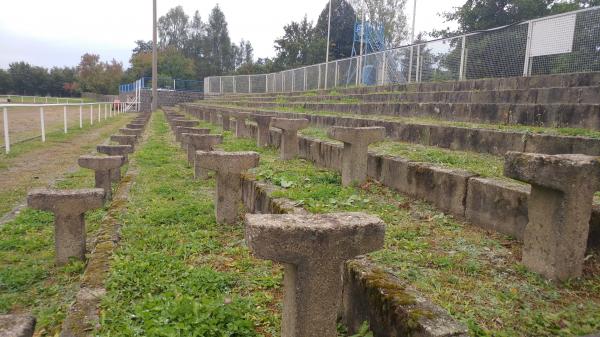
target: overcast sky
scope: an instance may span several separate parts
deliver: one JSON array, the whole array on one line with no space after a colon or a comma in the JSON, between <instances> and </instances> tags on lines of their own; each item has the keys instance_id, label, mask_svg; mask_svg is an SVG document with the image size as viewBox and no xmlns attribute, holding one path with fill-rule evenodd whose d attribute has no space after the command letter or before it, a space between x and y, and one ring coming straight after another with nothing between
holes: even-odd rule
<instances>
[{"instance_id":1,"label":"overcast sky","mask_svg":"<svg viewBox=\"0 0 600 337\"><path fill-rule=\"evenodd\" d=\"M9 63L19 61L47 67L58 66L72 66L78 64L81 55L87 52L99 54L103 60L118 59L127 67L135 39L150 40L152 32L152 0L104 0L100 1L78 0L11 0L2 2L0 13L0 68L7 68ZM158 9L159 17L175 6L182 5L188 15L192 16L195 10L199 10L203 21L207 21L208 15L213 7L218 2L225 15L229 25L229 32L233 42L238 42L243 38L251 42L255 50L255 57L271 57L275 55L273 41L283 35L283 26L293 20L299 20L307 13L309 20L316 21L321 11L327 4L327 0L209 0L158 0ZM417 32L446 27L438 14L462 4L466 0L418 0L417 11ZM410 21L412 17L412 0L408 0L406 14Z\"/></svg>"}]
</instances>

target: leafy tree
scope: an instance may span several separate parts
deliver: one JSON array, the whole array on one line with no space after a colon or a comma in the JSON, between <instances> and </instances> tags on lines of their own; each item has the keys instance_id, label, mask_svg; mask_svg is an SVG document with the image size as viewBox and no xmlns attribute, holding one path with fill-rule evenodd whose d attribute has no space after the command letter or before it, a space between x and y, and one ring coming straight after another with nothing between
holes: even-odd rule
<instances>
[{"instance_id":1,"label":"leafy tree","mask_svg":"<svg viewBox=\"0 0 600 337\"><path fill-rule=\"evenodd\" d=\"M275 48L277 51L277 61L285 67L288 68L316 63L315 56L315 44L313 43L314 29L312 21L308 21L306 16L299 22L292 22L284 27L284 35L282 38L275 40Z\"/></svg>"},{"instance_id":2,"label":"leafy tree","mask_svg":"<svg viewBox=\"0 0 600 337\"><path fill-rule=\"evenodd\" d=\"M161 76L165 76L176 79L182 79L193 78L195 75L195 69L193 60L185 56L183 52L174 47L170 47L160 52L158 60L158 64Z\"/></svg>"},{"instance_id":3,"label":"leafy tree","mask_svg":"<svg viewBox=\"0 0 600 337\"><path fill-rule=\"evenodd\" d=\"M151 53L153 49L152 43L154 42L150 41L137 40L136 42L135 40L136 46L133 50L133 55L135 55L143 53Z\"/></svg>"},{"instance_id":4,"label":"leafy tree","mask_svg":"<svg viewBox=\"0 0 600 337\"><path fill-rule=\"evenodd\" d=\"M332 7L330 45L330 60L351 57L353 43L354 25L356 21L356 12L350 3L345 0L333 0ZM315 40L319 39L313 43L322 44L323 49L319 46L315 46L315 52L318 54L313 57L323 63L326 58L326 45L328 30L329 6L328 3L319 16L315 29Z\"/></svg>"},{"instance_id":5,"label":"leafy tree","mask_svg":"<svg viewBox=\"0 0 600 337\"><path fill-rule=\"evenodd\" d=\"M216 5L211 12L207 27L207 34L206 38L207 42L206 49L204 54L207 59L210 73L214 75L221 75L226 74L234 70L234 63L235 54L232 53L232 46L228 31L228 25L226 21L225 16L218 5Z\"/></svg>"},{"instance_id":6,"label":"leafy tree","mask_svg":"<svg viewBox=\"0 0 600 337\"><path fill-rule=\"evenodd\" d=\"M12 83L11 78L8 72L2 69L0 69L0 93L5 94L9 94L12 90Z\"/></svg>"},{"instance_id":7,"label":"leafy tree","mask_svg":"<svg viewBox=\"0 0 600 337\"><path fill-rule=\"evenodd\" d=\"M99 55L86 53L81 58L80 64L78 65L77 70L80 85L82 91L104 94L116 94L118 91L118 86L123 76L123 68L122 63L113 60L110 62L101 62Z\"/></svg>"},{"instance_id":8,"label":"leafy tree","mask_svg":"<svg viewBox=\"0 0 600 337\"><path fill-rule=\"evenodd\" d=\"M184 49L188 38L188 32L189 18L185 13L182 6L178 6L169 10L169 11L166 15L159 18L158 23L158 28L160 39L160 45L163 47L174 46L180 49Z\"/></svg>"}]
</instances>

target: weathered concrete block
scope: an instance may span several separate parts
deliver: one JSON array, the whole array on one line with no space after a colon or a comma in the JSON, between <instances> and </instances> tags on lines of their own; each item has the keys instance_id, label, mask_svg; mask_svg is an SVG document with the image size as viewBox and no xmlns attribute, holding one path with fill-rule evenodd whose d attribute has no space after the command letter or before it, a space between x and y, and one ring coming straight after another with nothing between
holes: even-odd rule
<instances>
[{"instance_id":1,"label":"weathered concrete block","mask_svg":"<svg viewBox=\"0 0 600 337\"><path fill-rule=\"evenodd\" d=\"M236 129L235 136L238 138L243 138L247 136L248 130L247 132L246 120L251 117L250 113L242 112L237 112L233 114L232 115L232 116L235 120Z\"/></svg>"},{"instance_id":2,"label":"weathered concrete block","mask_svg":"<svg viewBox=\"0 0 600 337\"><path fill-rule=\"evenodd\" d=\"M100 153L105 154L109 156L123 156L123 164L126 164L128 161L128 155L133 153L133 147L129 145L97 145L97 152ZM110 171L111 180L116 181L120 181L121 177L121 168L119 167Z\"/></svg>"},{"instance_id":3,"label":"weathered concrete block","mask_svg":"<svg viewBox=\"0 0 600 337\"><path fill-rule=\"evenodd\" d=\"M247 214L246 219L246 243L257 257L283 263L285 267L283 316L281 337L337 337L336 326L337 314L341 304L342 284L341 269L344 262L351 258L377 250L383 247L385 224L377 217L360 213L339 213L320 215L259 215Z\"/></svg>"},{"instance_id":4,"label":"weathered concrete block","mask_svg":"<svg viewBox=\"0 0 600 337\"><path fill-rule=\"evenodd\" d=\"M257 147L267 147L269 143L269 134L271 121L274 117L273 115L253 114L252 118L256 121L258 129L257 138Z\"/></svg>"},{"instance_id":5,"label":"weathered concrete block","mask_svg":"<svg viewBox=\"0 0 600 337\"><path fill-rule=\"evenodd\" d=\"M238 209L241 202L241 174L251 168L258 166L260 157L258 153L254 152L232 152L214 151L210 152L196 151L196 162L199 167L207 170L216 171L217 175L216 183L215 206L215 211L217 223L234 224L238 215Z\"/></svg>"},{"instance_id":6,"label":"weathered concrete block","mask_svg":"<svg viewBox=\"0 0 600 337\"><path fill-rule=\"evenodd\" d=\"M121 145L128 145L135 146L136 140L136 136L126 135L112 135L110 138L111 141L117 143Z\"/></svg>"},{"instance_id":7,"label":"weathered concrete block","mask_svg":"<svg viewBox=\"0 0 600 337\"><path fill-rule=\"evenodd\" d=\"M36 209L52 212L55 214L55 234L56 264L61 265L68 263L70 258L85 259L86 237L84 213L88 211L102 207L105 193L102 189L62 190L53 190L42 189L29 192L27 200L29 207Z\"/></svg>"},{"instance_id":8,"label":"weathered concrete block","mask_svg":"<svg viewBox=\"0 0 600 337\"><path fill-rule=\"evenodd\" d=\"M280 147L280 158L283 160L289 160L294 158L298 155L299 151L298 135L297 134L298 130L306 128L309 124L308 119L296 119L274 118L271 121L271 126L282 130L282 143Z\"/></svg>"},{"instance_id":9,"label":"weathered concrete block","mask_svg":"<svg viewBox=\"0 0 600 337\"><path fill-rule=\"evenodd\" d=\"M111 170L119 168L124 164L125 160L123 156L108 156L104 157L94 156L80 156L77 163L82 167L95 171L95 187L104 189L105 195L105 201L108 201L112 199L112 189Z\"/></svg>"},{"instance_id":10,"label":"weathered concrete block","mask_svg":"<svg viewBox=\"0 0 600 337\"><path fill-rule=\"evenodd\" d=\"M210 129L206 128L185 127L179 126L175 128L176 141L180 142L181 141L182 141L181 135L184 133L201 135L210 133Z\"/></svg>"},{"instance_id":11,"label":"weathered concrete block","mask_svg":"<svg viewBox=\"0 0 600 337\"><path fill-rule=\"evenodd\" d=\"M230 112L226 111L222 111L221 114L222 128L224 131L228 131L231 129L230 122Z\"/></svg>"},{"instance_id":12,"label":"weathered concrete block","mask_svg":"<svg viewBox=\"0 0 600 337\"><path fill-rule=\"evenodd\" d=\"M32 337L35 329L36 321L35 317L26 315L0 315L0 336L5 337Z\"/></svg>"},{"instance_id":13,"label":"weathered concrete block","mask_svg":"<svg viewBox=\"0 0 600 337\"><path fill-rule=\"evenodd\" d=\"M122 128L118 130L121 134L128 135L132 135L137 137L137 138L141 137L143 133L143 129L134 129L126 128Z\"/></svg>"},{"instance_id":14,"label":"weathered concrete block","mask_svg":"<svg viewBox=\"0 0 600 337\"><path fill-rule=\"evenodd\" d=\"M486 178L471 178L468 183L468 189L465 214L467 221L485 229L494 231L508 235L522 241L523 239L525 228L528 222L528 206L529 186L515 183L498 179Z\"/></svg>"},{"instance_id":15,"label":"weathered concrete block","mask_svg":"<svg viewBox=\"0 0 600 337\"><path fill-rule=\"evenodd\" d=\"M600 188L600 163L597 158L583 155L550 155L510 152L506 156L504 172L506 176L532 184L528 210L529 222L525 229L524 237L523 262L528 268L550 279L564 280L581 275L589 230L589 223L592 211L593 194Z\"/></svg>"},{"instance_id":16,"label":"weathered concrete block","mask_svg":"<svg viewBox=\"0 0 600 337\"><path fill-rule=\"evenodd\" d=\"M331 127L328 132L328 136L333 139L343 142L344 146L342 161L342 185L347 186L355 183L361 185L366 181L367 175L367 157L369 144L383 140L385 137L385 129L382 127L362 127L358 128L336 127Z\"/></svg>"}]
</instances>

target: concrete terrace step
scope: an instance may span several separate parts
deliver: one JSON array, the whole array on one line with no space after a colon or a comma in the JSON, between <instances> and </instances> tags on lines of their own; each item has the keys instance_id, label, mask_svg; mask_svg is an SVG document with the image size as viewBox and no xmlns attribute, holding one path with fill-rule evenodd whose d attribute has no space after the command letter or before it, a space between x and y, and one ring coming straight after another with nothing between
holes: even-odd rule
<instances>
[{"instance_id":1,"label":"concrete terrace step","mask_svg":"<svg viewBox=\"0 0 600 337\"><path fill-rule=\"evenodd\" d=\"M484 123L546 127L559 127L580 128L592 130L600 130L600 104L500 104L478 103L281 103L230 101L229 104L251 108L282 108L302 110L335 112L368 115L374 114L401 117L433 118L443 120L459 122Z\"/></svg>"},{"instance_id":2,"label":"concrete terrace step","mask_svg":"<svg viewBox=\"0 0 600 337\"><path fill-rule=\"evenodd\" d=\"M435 124L392 121L370 118L351 117L294 112L266 110L238 107L227 107L207 102L182 105L187 109L192 110L215 112L248 112L269 114L287 118L307 118L313 126L322 127L340 126L355 127L378 126L385 127L387 137L393 140L455 150L502 155L509 151L530 152L550 154L578 153L592 155L600 155L600 138L566 136L547 134L489 129Z\"/></svg>"},{"instance_id":3,"label":"concrete terrace step","mask_svg":"<svg viewBox=\"0 0 600 337\"><path fill-rule=\"evenodd\" d=\"M588 72L586 73L579 73L548 75L527 77L496 78L458 81L430 82L422 83L400 84L393 84L381 86L364 86L344 88L330 88L327 90L316 90L312 92L322 95L327 95L333 90L343 95L404 91L409 92L461 91L471 91L518 90L547 88L600 86L600 72ZM282 95L298 95L298 91L294 93L263 93L237 94L229 93L221 96L217 95L211 97L238 97L242 96L255 97L276 97ZM210 99L211 95L205 96Z\"/></svg>"},{"instance_id":4,"label":"concrete terrace step","mask_svg":"<svg viewBox=\"0 0 600 337\"><path fill-rule=\"evenodd\" d=\"M237 97L233 100L252 102L290 103L330 102L342 102L350 100L358 102L376 102L381 103L385 102L418 103L482 103L499 104L503 103L522 104L554 104L559 103L576 104L600 104L600 86L590 86L588 87L565 87L503 90L468 91L442 91L420 92L400 92L334 95L281 95L276 97L258 96L249 96ZM216 97L211 100L217 102L228 102L234 98L225 99Z\"/></svg>"}]
</instances>

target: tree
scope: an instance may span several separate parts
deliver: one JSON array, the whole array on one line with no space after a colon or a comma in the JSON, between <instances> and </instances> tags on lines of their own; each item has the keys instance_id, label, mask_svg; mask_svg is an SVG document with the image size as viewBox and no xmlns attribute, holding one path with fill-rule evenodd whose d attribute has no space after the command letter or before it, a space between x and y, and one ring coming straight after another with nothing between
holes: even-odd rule
<instances>
[{"instance_id":1,"label":"tree","mask_svg":"<svg viewBox=\"0 0 600 337\"><path fill-rule=\"evenodd\" d=\"M362 10L362 3L364 1L366 14L366 20L374 24L378 24L383 25L385 38L388 46L400 46L407 37L407 19L404 13L406 2L407 0L351 0L356 11Z\"/></svg>"},{"instance_id":2,"label":"tree","mask_svg":"<svg viewBox=\"0 0 600 337\"><path fill-rule=\"evenodd\" d=\"M11 78L8 72L2 69L0 69L0 93L5 94L12 92L12 83Z\"/></svg>"},{"instance_id":3,"label":"tree","mask_svg":"<svg viewBox=\"0 0 600 337\"><path fill-rule=\"evenodd\" d=\"M158 62L161 77L162 76L169 77L173 79L184 79L193 78L195 75L195 69L193 60L185 56L183 52L174 47L170 47L160 52Z\"/></svg>"},{"instance_id":4,"label":"tree","mask_svg":"<svg viewBox=\"0 0 600 337\"><path fill-rule=\"evenodd\" d=\"M230 72L234 70L235 56L232 52L232 46L228 31L228 25L226 21L225 16L217 4L210 13L207 29L207 41L205 57L207 58L210 73L214 75L222 75Z\"/></svg>"},{"instance_id":5,"label":"tree","mask_svg":"<svg viewBox=\"0 0 600 337\"><path fill-rule=\"evenodd\" d=\"M114 94L118 93L118 86L120 83L123 76L123 64L114 60L110 62L101 62L99 55L86 53L81 58L80 64L77 68L77 72L82 92L92 92L102 94Z\"/></svg>"},{"instance_id":6,"label":"tree","mask_svg":"<svg viewBox=\"0 0 600 337\"><path fill-rule=\"evenodd\" d=\"M277 60L283 67L287 68L296 67L304 65L312 64L317 62L316 58L315 45L313 40L314 36L314 30L312 21L308 21L307 16L306 16L299 22L292 22L284 27L284 36L279 39L275 40L275 48L277 51Z\"/></svg>"},{"instance_id":7,"label":"tree","mask_svg":"<svg viewBox=\"0 0 600 337\"><path fill-rule=\"evenodd\" d=\"M353 42L354 26L356 19L356 13L351 4L344 0L333 0L332 6L331 25L332 29L330 39L330 60L351 57ZM316 55L313 57L320 62L324 62L326 58L326 45L328 30L329 6L328 3L319 16L315 29L315 42L314 40Z\"/></svg>"},{"instance_id":8,"label":"tree","mask_svg":"<svg viewBox=\"0 0 600 337\"><path fill-rule=\"evenodd\" d=\"M188 31L188 24L189 18L185 13L182 6L176 6L178 7L171 8L167 14L159 18L158 23L158 30L160 38L160 45L163 47L174 46L182 50L185 48L188 37L187 35Z\"/></svg>"},{"instance_id":9,"label":"tree","mask_svg":"<svg viewBox=\"0 0 600 337\"><path fill-rule=\"evenodd\" d=\"M136 46L133 50L133 55L137 55L143 53L151 53L153 49L153 45L152 47L153 42L149 41L137 40L136 42L135 40Z\"/></svg>"}]
</instances>

